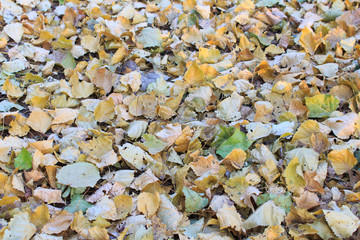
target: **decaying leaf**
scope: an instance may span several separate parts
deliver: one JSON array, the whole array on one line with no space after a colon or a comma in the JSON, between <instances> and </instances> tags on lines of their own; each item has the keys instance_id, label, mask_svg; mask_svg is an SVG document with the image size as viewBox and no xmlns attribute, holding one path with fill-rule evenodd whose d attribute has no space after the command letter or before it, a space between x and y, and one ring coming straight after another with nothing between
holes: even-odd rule
<instances>
[{"instance_id":1,"label":"decaying leaf","mask_svg":"<svg viewBox=\"0 0 360 240\"><path fill-rule=\"evenodd\" d=\"M258 240L271 239L357 239L359 234L358 203L360 199L358 161L360 157L360 43L360 11L357 0L310 1L250 0L231 1L219 0L148 1L0 0L1 29L0 38L0 133L0 239L60 240L65 239L160 239L249 239Z\"/></svg>"},{"instance_id":2,"label":"decaying leaf","mask_svg":"<svg viewBox=\"0 0 360 240\"><path fill-rule=\"evenodd\" d=\"M335 210L323 210L324 212L326 221L331 229L337 237L341 238L345 238L349 237L358 229L360 225L359 218L354 215L347 206L343 206L339 209L333 201L334 209Z\"/></svg>"}]
</instances>

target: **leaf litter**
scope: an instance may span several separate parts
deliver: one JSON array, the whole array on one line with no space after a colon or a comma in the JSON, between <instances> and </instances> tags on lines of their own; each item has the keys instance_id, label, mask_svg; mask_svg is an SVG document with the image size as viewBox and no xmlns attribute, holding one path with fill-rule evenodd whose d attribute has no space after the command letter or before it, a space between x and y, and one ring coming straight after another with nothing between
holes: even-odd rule
<instances>
[{"instance_id":1,"label":"leaf litter","mask_svg":"<svg viewBox=\"0 0 360 240\"><path fill-rule=\"evenodd\" d=\"M358 1L295 1L261 0L219 1L204 0L106 1L48 0L22 1L0 0L0 59L0 84L1 88L0 111L1 126L0 153L0 239L241 239L358 239L360 222L360 176L358 160L360 156L359 106L360 102L360 13Z\"/></svg>"}]
</instances>

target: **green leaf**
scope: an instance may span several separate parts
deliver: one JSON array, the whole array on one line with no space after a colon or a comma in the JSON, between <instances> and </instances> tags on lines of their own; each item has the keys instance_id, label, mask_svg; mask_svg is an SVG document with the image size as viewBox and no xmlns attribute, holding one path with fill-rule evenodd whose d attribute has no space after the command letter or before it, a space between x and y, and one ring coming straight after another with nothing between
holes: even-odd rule
<instances>
[{"instance_id":1,"label":"green leaf","mask_svg":"<svg viewBox=\"0 0 360 240\"><path fill-rule=\"evenodd\" d=\"M82 212L86 212L88 208L92 207L94 205L89 203L83 199L82 195L74 195L71 199L71 203L63 210L65 210L71 213L77 212L81 210Z\"/></svg>"},{"instance_id":2,"label":"green leaf","mask_svg":"<svg viewBox=\"0 0 360 240\"><path fill-rule=\"evenodd\" d=\"M276 4L279 3L279 0L262 0L258 1L255 5L257 7L271 7Z\"/></svg>"},{"instance_id":3,"label":"green leaf","mask_svg":"<svg viewBox=\"0 0 360 240\"><path fill-rule=\"evenodd\" d=\"M44 78L38 75L33 74L29 72L30 73L26 73L24 79L26 84L40 83L44 82Z\"/></svg>"},{"instance_id":4,"label":"green leaf","mask_svg":"<svg viewBox=\"0 0 360 240\"><path fill-rule=\"evenodd\" d=\"M66 69L67 68L75 68L76 64L76 62L74 58L70 52L67 52L65 56L62 59L60 63L61 66Z\"/></svg>"},{"instance_id":5,"label":"green leaf","mask_svg":"<svg viewBox=\"0 0 360 240\"><path fill-rule=\"evenodd\" d=\"M326 13L324 13L322 21L327 22L335 21L335 19L341 15L342 15L343 11L336 9L330 9L326 11L324 12Z\"/></svg>"},{"instance_id":6,"label":"green leaf","mask_svg":"<svg viewBox=\"0 0 360 240\"><path fill-rule=\"evenodd\" d=\"M246 136L247 135L238 129L236 129L232 136L223 142L219 147L216 152L218 154L224 158L225 157L234 149L240 148L241 149L245 151L246 150L250 147L253 142L254 141L247 140Z\"/></svg>"},{"instance_id":7,"label":"green leaf","mask_svg":"<svg viewBox=\"0 0 360 240\"><path fill-rule=\"evenodd\" d=\"M143 29L137 38L137 42L143 45L144 48L153 47L160 47L162 43L161 33L160 29L147 27Z\"/></svg>"},{"instance_id":8,"label":"green leaf","mask_svg":"<svg viewBox=\"0 0 360 240\"><path fill-rule=\"evenodd\" d=\"M261 44L265 46L269 46L271 44L272 40L272 39L260 36L253 33L250 33L251 36L256 38Z\"/></svg>"},{"instance_id":9,"label":"green leaf","mask_svg":"<svg viewBox=\"0 0 360 240\"><path fill-rule=\"evenodd\" d=\"M190 13L188 16L188 20L187 25L190 26L197 25L198 19L197 15L194 13Z\"/></svg>"},{"instance_id":10,"label":"green leaf","mask_svg":"<svg viewBox=\"0 0 360 240\"><path fill-rule=\"evenodd\" d=\"M213 147L217 148L226 140L232 136L235 131L235 129L234 127L230 127L220 126L220 131L216 136L214 140L211 145Z\"/></svg>"},{"instance_id":11,"label":"green leaf","mask_svg":"<svg viewBox=\"0 0 360 240\"><path fill-rule=\"evenodd\" d=\"M291 197L291 193L290 192L286 192L286 193L281 195L273 194L266 193L259 196L258 196L256 204L259 206L270 200L274 200L272 201L278 206L284 209L285 209L286 213L290 212L290 209L292 205Z\"/></svg>"},{"instance_id":12,"label":"green leaf","mask_svg":"<svg viewBox=\"0 0 360 240\"><path fill-rule=\"evenodd\" d=\"M16 157L14 162L15 168L19 168L19 170L27 170L31 168L32 168L32 158L31 154L27 149L23 148L22 149L19 155Z\"/></svg>"},{"instance_id":13,"label":"green leaf","mask_svg":"<svg viewBox=\"0 0 360 240\"><path fill-rule=\"evenodd\" d=\"M186 187L184 187L183 190L182 190L185 196L185 211L188 212L196 212L202 209L207 206L208 202L208 199L206 198L201 197L198 193Z\"/></svg>"},{"instance_id":14,"label":"green leaf","mask_svg":"<svg viewBox=\"0 0 360 240\"><path fill-rule=\"evenodd\" d=\"M185 102L186 106L196 111L197 112L205 112L206 110L206 104L203 98L199 97L194 97L191 101L187 101Z\"/></svg>"},{"instance_id":15,"label":"green leaf","mask_svg":"<svg viewBox=\"0 0 360 240\"><path fill-rule=\"evenodd\" d=\"M11 110L12 108L16 108L16 109L20 110L24 109L21 105L13 103L7 100L4 100L0 102L0 112L7 112Z\"/></svg>"},{"instance_id":16,"label":"green leaf","mask_svg":"<svg viewBox=\"0 0 360 240\"><path fill-rule=\"evenodd\" d=\"M339 106L339 100L335 97L331 95L327 94L319 94L312 97L306 97L305 99L305 103L308 108L310 112L308 117L311 118L318 118L329 117L333 111L335 111Z\"/></svg>"},{"instance_id":17,"label":"green leaf","mask_svg":"<svg viewBox=\"0 0 360 240\"><path fill-rule=\"evenodd\" d=\"M168 143L166 143L158 139L153 135L149 134L145 134L141 137L143 137L145 141L144 144L147 148L149 153L153 155L165 149L168 145Z\"/></svg>"}]
</instances>

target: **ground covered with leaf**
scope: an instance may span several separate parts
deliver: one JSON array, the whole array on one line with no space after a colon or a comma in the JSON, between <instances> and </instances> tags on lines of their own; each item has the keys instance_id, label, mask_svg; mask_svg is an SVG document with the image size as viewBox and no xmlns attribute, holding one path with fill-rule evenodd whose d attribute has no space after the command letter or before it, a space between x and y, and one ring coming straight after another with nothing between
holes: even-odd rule
<instances>
[{"instance_id":1,"label":"ground covered with leaf","mask_svg":"<svg viewBox=\"0 0 360 240\"><path fill-rule=\"evenodd\" d=\"M360 177L358 160L360 156L360 64L360 12L358 0L295 0L291 1L275 0L188 0L180 1L158 0L150 1L80 0L0 0L0 84L1 88L0 113L0 239L8 240L109 239L253 239L360 239Z\"/></svg>"}]
</instances>

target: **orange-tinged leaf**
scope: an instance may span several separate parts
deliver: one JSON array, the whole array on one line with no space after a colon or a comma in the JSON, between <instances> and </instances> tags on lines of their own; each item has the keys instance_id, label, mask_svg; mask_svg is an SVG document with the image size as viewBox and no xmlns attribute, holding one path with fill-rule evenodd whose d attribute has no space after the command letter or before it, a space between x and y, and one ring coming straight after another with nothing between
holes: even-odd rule
<instances>
[{"instance_id":1,"label":"orange-tinged leaf","mask_svg":"<svg viewBox=\"0 0 360 240\"><path fill-rule=\"evenodd\" d=\"M61 211L61 213L51 218L43 227L41 231L48 234L57 234L62 232L66 230L70 227L70 225L74 218L74 214L70 213L66 211Z\"/></svg>"},{"instance_id":2,"label":"orange-tinged leaf","mask_svg":"<svg viewBox=\"0 0 360 240\"><path fill-rule=\"evenodd\" d=\"M111 61L111 65L112 63L113 65L118 63L122 61L129 53L129 52L126 47L122 46L121 47L120 46L112 57Z\"/></svg>"},{"instance_id":3,"label":"orange-tinged leaf","mask_svg":"<svg viewBox=\"0 0 360 240\"><path fill-rule=\"evenodd\" d=\"M213 174L217 173L220 169L220 166L218 160L212 155L207 156L209 157L200 157L199 156L198 161L190 163L190 166L197 176L200 176L209 171L209 172Z\"/></svg>"},{"instance_id":4,"label":"orange-tinged leaf","mask_svg":"<svg viewBox=\"0 0 360 240\"><path fill-rule=\"evenodd\" d=\"M342 149L340 150L335 150L331 151L328 155L328 158L330 162L336 173L336 174L340 175L347 172L351 171L352 168L357 164L357 160L349 149Z\"/></svg>"},{"instance_id":5,"label":"orange-tinged leaf","mask_svg":"<svg viewBox=\"0 0 360 240\"><path fill-rule=\"evenodd\" d=\"M233 167L237 169L241 169L242 168L244 164L246 159L246 155L245 151L239 148L235 149L233 149L222 161L222 163L227 164L225 163L230 163Z\"/></svg>"},{"instance_id":6,"label":"orange-tinged leaf","mask_svg":"<svg viewBox=\"0 0 360 240\"><path fill-rule=\"evenodd\" d=\"M7 44L7 42L6 38L2 37L0 39L0 48L4 48Z\"/></svg>"},{"instance_id":7,"label":"orange-tinged leaf","mask_svg":"<svg viewBox=\"0 0 360 240\"><path fill-rule=\"evenodd\" d=\"M27 120L26 124L30 126L33 130L43 133L45 133L50 127L53 119L49 114L42 110L38 108L34 108Z\"/></svg>"}]
</instances>

